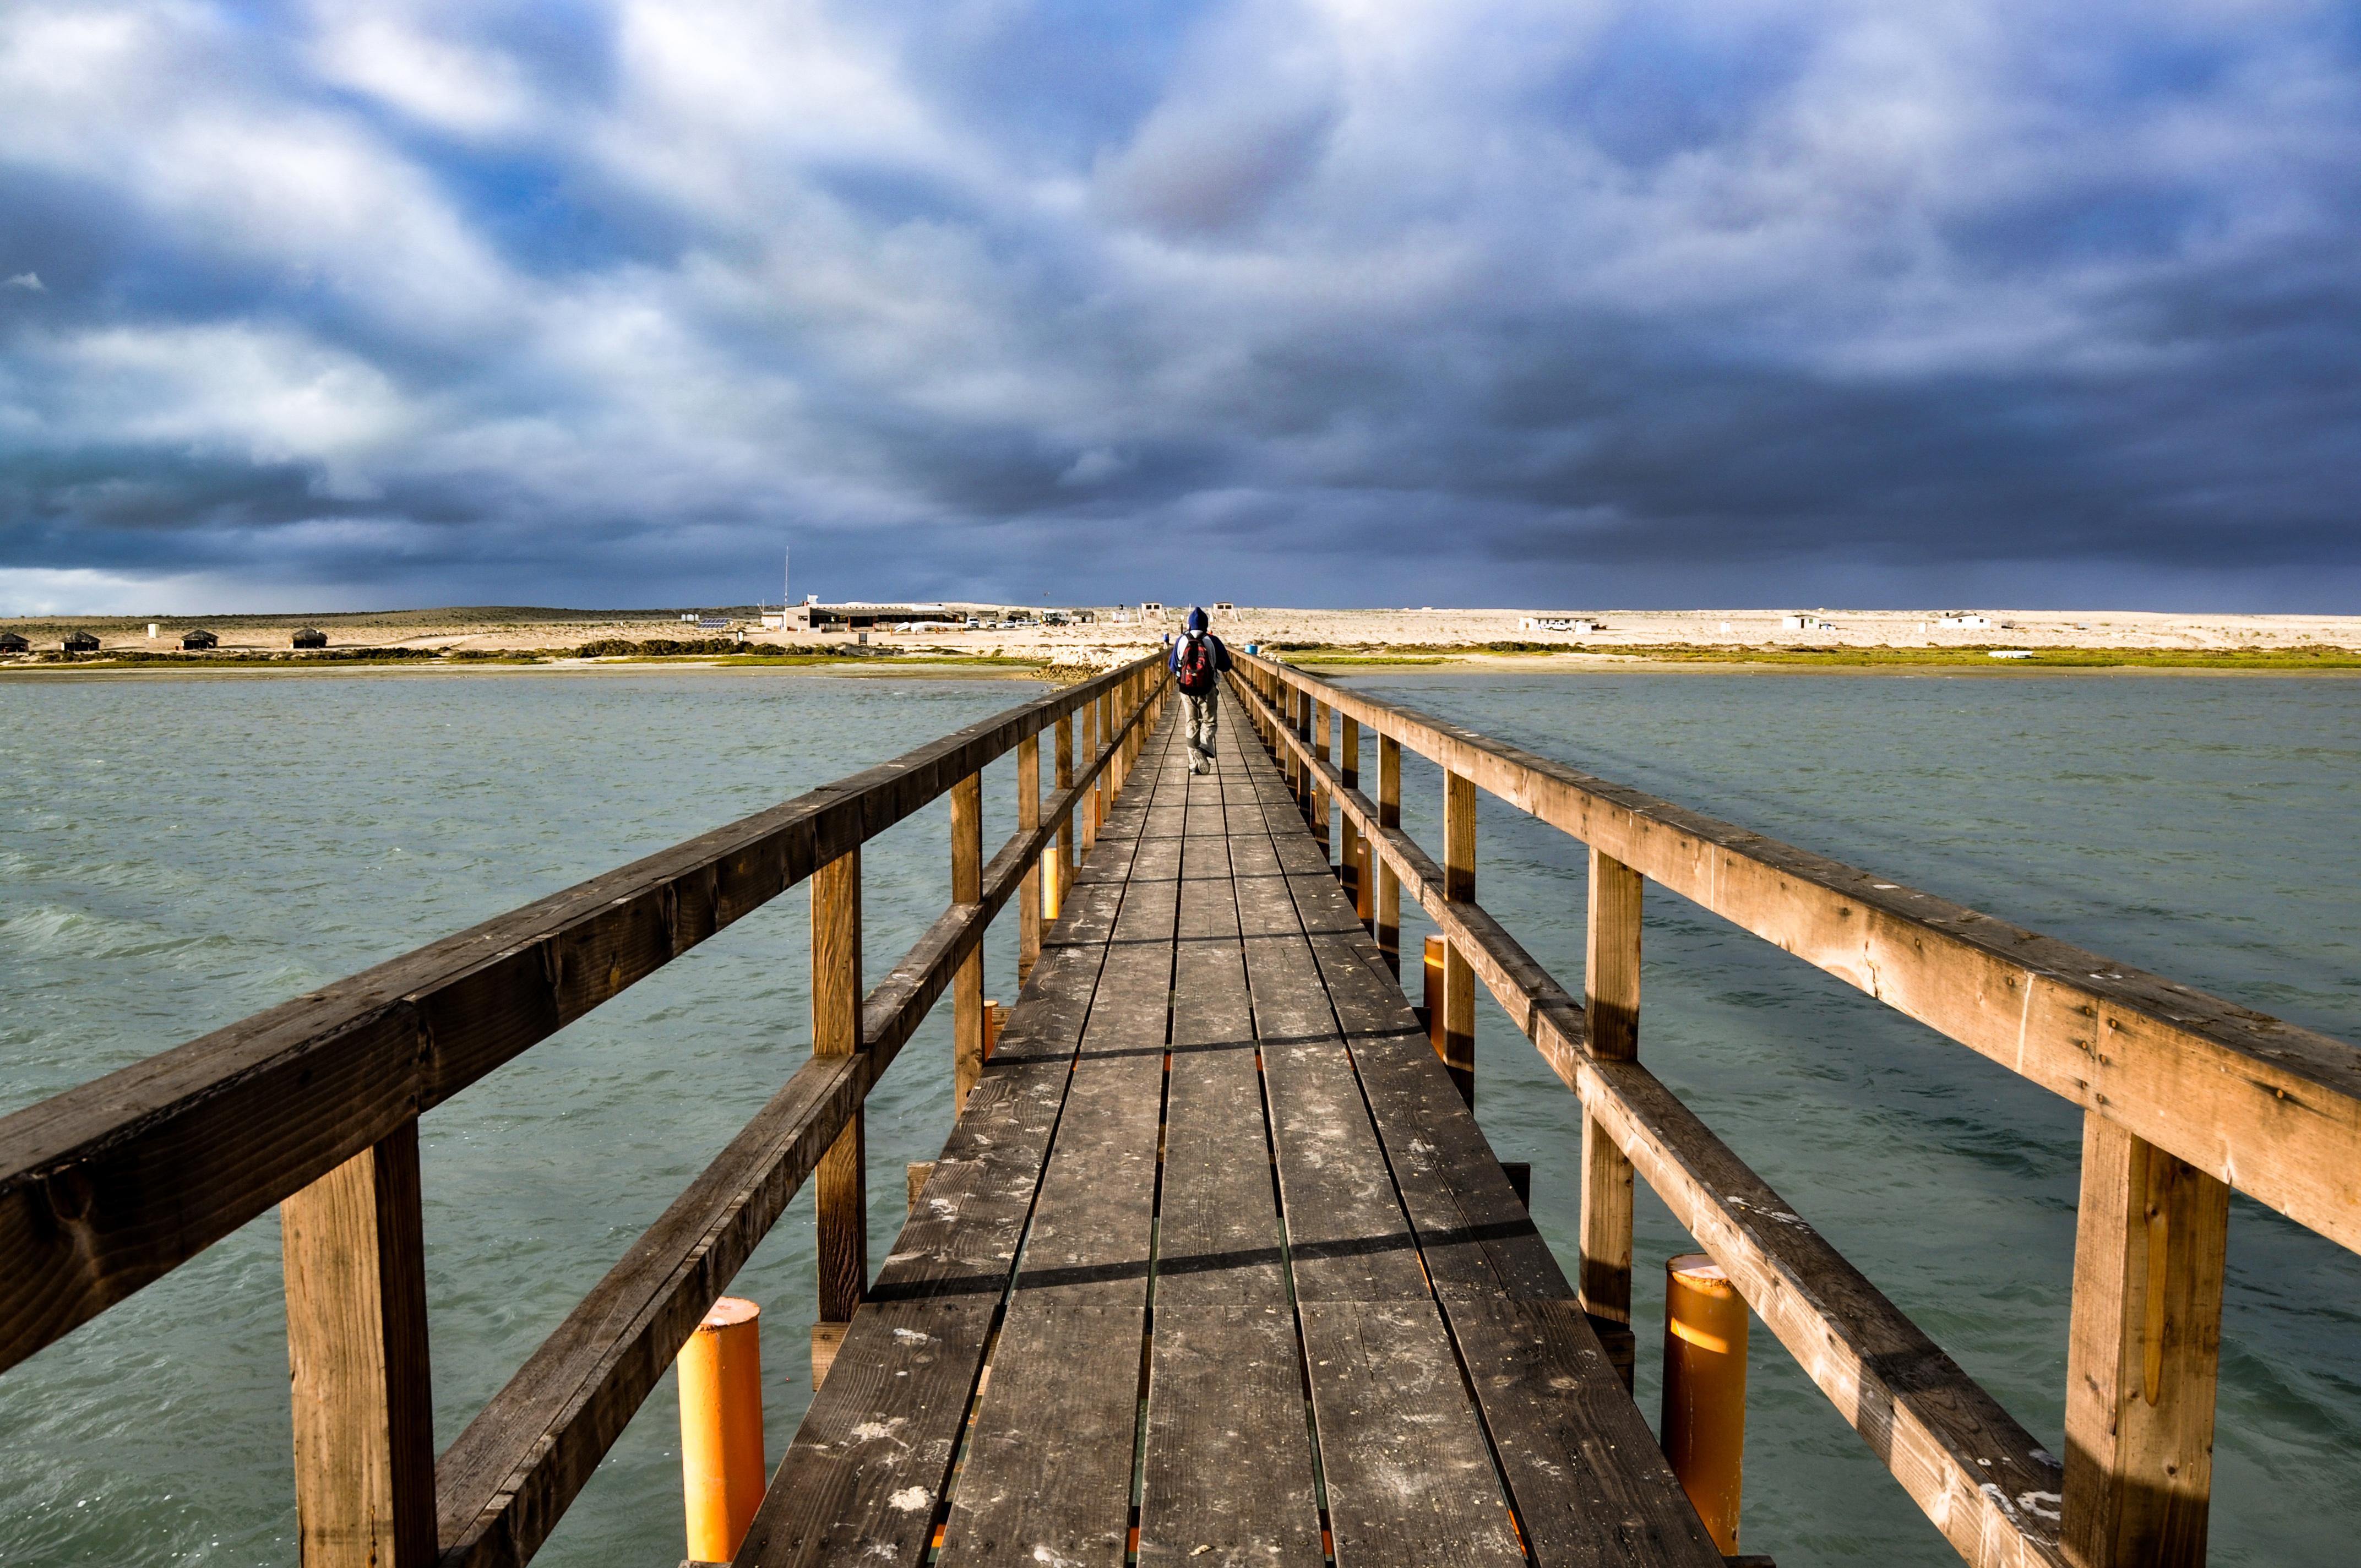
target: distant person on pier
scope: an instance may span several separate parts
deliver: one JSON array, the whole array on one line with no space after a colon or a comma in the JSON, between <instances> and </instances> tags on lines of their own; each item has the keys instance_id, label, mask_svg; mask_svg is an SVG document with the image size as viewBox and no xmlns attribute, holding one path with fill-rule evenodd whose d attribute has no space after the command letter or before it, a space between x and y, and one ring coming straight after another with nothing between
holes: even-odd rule
<instances>
[{"instance_id":1,"label":"distant person on pier","mask_svg":"<svg viewBox=\"0 0 2361 1568\"><path fill-rule=\"evenodd\" d=\"M1231 657L1220 639L1210 632L1207 614L1202 608L1192 607L1186 617L1184 636L1172 645L1168 661L1188 706L1186 740L1191 754L1191 773L1212 773L1217 726L1217 693L1220 674L1232 668Z\"/></svg>"}]
</instances>

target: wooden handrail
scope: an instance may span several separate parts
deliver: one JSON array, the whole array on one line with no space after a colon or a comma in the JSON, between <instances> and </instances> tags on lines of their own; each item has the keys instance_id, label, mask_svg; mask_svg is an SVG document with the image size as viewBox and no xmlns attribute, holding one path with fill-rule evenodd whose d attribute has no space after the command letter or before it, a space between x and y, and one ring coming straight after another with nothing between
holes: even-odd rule
<instances>
[{"instance_id":1,"label":"wooden handrail","mask_svg":"<svg viewBox=\"0 0 2361 1568\"><path fill-rule=\"evenodd\" d=\"M1328 686L1271 661L1249 658L1235 687L1290 766L1320 780L1391 880L1409 890L1585 1107L1583 1296L1592 1310L1629 1318L1630 1177L1642 1174L1966 1561L1981 1565L2070 1563L2084 1568L2203 1562L2228 1179L2348 1247L2355 1245L2356 1099L2361 1056L2350 1047L1508 747L1468 729ZM2069 1369L2067 1460L2053 1457L1631 1057L1637 993L1637 873L1647 875L2085 1105L2087 1128ZM1321 706L1412 749L1592 845L1591 1015L1398 828L1398 807L1370 802L1288 720L1316 690ZM2213 1146L2228 1162L2218 1179L2139 1128ZM2018 1009L2014 1051L1993 1049L1989 995L1995 990ZM1618 887L1617 938L1601 953L1601 882ZM2085 1053L2084 1077L2055 1081L2063 1052ZM2218 1081L2226 1057L2274 1077ZM2171 1083L2127 1094L2143 1073L2177 1072ZM2208 1088L2246 1115L2223 1116Z\"/></svg>"},{"instance_id":2,"label":"wooden handrail","mask_svg":"<svg viewBox=\"0 0 2361 1568\"><path fill-rule=\"evenodd\" d=\"M0 1119L0 1372L54 1341L809 875L813 870L906 817L1043 728L1108 694L1148 660L988 718L886 762L506 914Z\"/></svg>"},{"instance_id":3,"label":"wooden handrail","mask_svg":"<svg viewBox=\"0 0 2361 1568\"><path fill-rule=\"evenodd\" d=\"M622 1258L479 1413L435 1464L442 1568L520 1563L533 1556L710 1305L797 1191L961 966L977 952L989 923L1019 892L1038 858L1114 757L1109 746L1064 790L1044 803L1036 825L1011 837L983 871L981 899L950 906L864 1000L862 1014L862 1050L851 1056L817 1057L806 1065ZM1157 693L1150 690L1122 720L1116 741L1137 733L1149 718Z\"/></svg>"},{"instance_id":4,"label":"wooden handrail","mask_svg":"<svg viewBox=\"0 0 2361 1568\"><path fill-rule=\"evenodd\" d=\"M1428 715L1332 686L1270 661L1240 653L1238 659L1299 689L1315 690L1334 707L1730 921L2207 1172L2349 1249L2361 1251L2361 1049L1872 873L1602 780Z\"/></svg>"}]
</instances>

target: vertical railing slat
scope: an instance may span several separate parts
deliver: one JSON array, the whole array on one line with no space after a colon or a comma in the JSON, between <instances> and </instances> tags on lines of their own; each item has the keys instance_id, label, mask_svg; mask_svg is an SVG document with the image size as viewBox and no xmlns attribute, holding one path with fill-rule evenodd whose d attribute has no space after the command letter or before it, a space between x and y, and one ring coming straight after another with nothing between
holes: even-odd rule
<instances>
[{"instance_id":1,"label":"vertical railing slat","mask_svg":"<svg viewBox=\"0 0 2361 1568\"><path fill-rule=\"evenodd\" d=\"M1475 1064L1474 1046L1475 974L1469 957L1456 943L1444 942L1443 1042L1445 1065L1467 1105L1474 1106ZM1445 771L1444 897L1454 902L1473 902L1476 894L1477 786L1470 777Z\"/></svg>"},{"instance_id":2,"label":"vertical railing slat","mask_svg":"<svg viewBox=\"0 0 2361 1568\"><path fill-rule=\"evenodd\" d=\"M2061 1543L2068 1560L2082 1568L2196 1568L2205 1560L2229 1191L2219 1180L2092 1112L2086 1112L2069 1354Z\"/></svg>"},{"instance_id":3,"label":"vertical railing slat","mask_svg":"<svg viewBox=\"0 0 2361 1568\"><path fill-rule=\"evenodd\" d=\"M983 955L981 945L961 963L952 979L955 1112L963 1112L969 1093L983 1071L984 1030ZM954 903L972 904L982 899L982 775L971 774L951 788L951 898Z\"/></svg>"},{"instance_id":4,"label":"vertical railing slat","mask_svg":"<svg viewBox=\"0 0 2361 1568\"><path fill-rule=\"evenodd\" d=\"M1391 860L1378 858L1374 920L1376 938L1382 956L1398 979L1400 974L1400 883ZM1401 747L1397 738L1380 734L1379 741L1378 824L1381 828L1397 829L1400 827L1401 776Z\"/></svg>"},{"instance_id":5,"label":"vertical railing slat","mask_svg":"<svg viewBox=\"0 0 2361 1568\"><path fill-rule=\"evenodd\" d=\"M1593 848L1589 859L1586 990L1587 1035L1592 1054L1609 1060L1636 1058L1643 879L1638 872ZM1626 1156L1597 1119L1585 1113L1582 1137L1581 1251L1578 1289L1582 1306L1592 1317L1625 1326L1631 1323L1634 1170Z\"/></svg>"},{"instance_id":6,"label":"vertical railing slat","mask_svg":"<svg viewBox=\"0 0 2361 1568\"><path fill-rule=\"evenodd\" d=\"M815 1175L819 1321L813 1329L813 1377L816 1387L824 1378L847 1325L866 1294L865 1113L858 1110L822 1158ZM857 848L818 868L811 876L811 992L814 1055L848 1055L861 1049L860 1014L862 985L861 853Z\"/></svg>"},{"instance_id":7,"label":"vertical railing slat","mask_svg":"<svg viewBox=\"0 0 2361 1568\"><path fill-rule=\"evenodd\" d=\"M300 1560L308 1568L409 1568L433 1563L437 1552L433 1433L417 1124L414 1119L283 1201L281 1218Z\"/></svg>"},{"instance_id":8,"label":"vertical railing slat","mask_svg":"<svg viewBox=\"0 0 2361 1568\"><path fill-rule=\"evenodd\" d=\"M1026 873L1019 897L1019 943L1017 978L1020 987L1028 981L1040 950L1044 915L1045 868L1052 861L1052 854L1046 851ZM1039 828L1041 809L1040 768L1040 738L1038 734L1026 737L1018 745L1016 766L1017 815L1019 832L1029 835Z\"/></svg>"}]
</instances>

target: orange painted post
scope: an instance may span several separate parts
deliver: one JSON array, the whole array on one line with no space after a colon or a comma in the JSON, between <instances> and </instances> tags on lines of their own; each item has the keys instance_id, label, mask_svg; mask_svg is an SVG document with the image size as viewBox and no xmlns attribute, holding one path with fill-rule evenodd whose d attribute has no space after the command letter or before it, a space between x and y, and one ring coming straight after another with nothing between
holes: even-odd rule
<instances>
[{"instance_id":1,"label":"orange painted post","mask_svg":"<svg viewBox=\"0 0 2361 1568\"><path fill-rule=\"evenodd\" d=\"M1672 1468L1719 1550L1727 1555L1737 1552L1743 1456L1749 1311L1723 1269L1706 1254L1690 1254L1668 1260L1661 1442Z\"/></svg>"},{"instance_id":2,"label":"orange painted post","mask_svg":"<svg viewBox=\"0 0 2361 1568\"><path fill-rule=\"evenodd\" d=\"M767 1480L759 1333L759 1308L751 1301L724 1296L710 1309L675 1360L679 1385L687 1558L692 1562L725 1563L733 1558L763 1497Z\"/></svg>"},{"instance_id":3,"label":"orange painted post","mask_svg":"<svg viewBox=\"0 0 2361 1568\"><path fill-rule=\"evenodd\" d=\"M1007 1023L1007 1011L1001 1003L995 1000L987 1000L983 1004L983 1058L987 1062L996 1049L998 1041Z\"/></svg>"}]
</instances>

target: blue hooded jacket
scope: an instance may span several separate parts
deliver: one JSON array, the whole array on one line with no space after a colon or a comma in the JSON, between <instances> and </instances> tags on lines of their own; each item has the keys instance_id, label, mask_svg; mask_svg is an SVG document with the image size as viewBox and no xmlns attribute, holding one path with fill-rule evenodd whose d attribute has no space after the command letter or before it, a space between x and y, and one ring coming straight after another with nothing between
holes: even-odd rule
<instances>
[{"instance_id":1,"label":"blue hooded jacket","mask_svg":"<svg viewBox=\"0 0 2361 1568\"><path fill-rule=\"evenodd\" d=\"M1184 620L1186 634L1173 642L1168 660L1169 668L1177 674L1180 670L1181 658L1191 637L1202 637L1210 646L1213 667L1216 674L1233 668L1227 650L1220 639L1210 632L1208 617L1202 608L1192 608Z\"/></svg>"}]
</instances>

